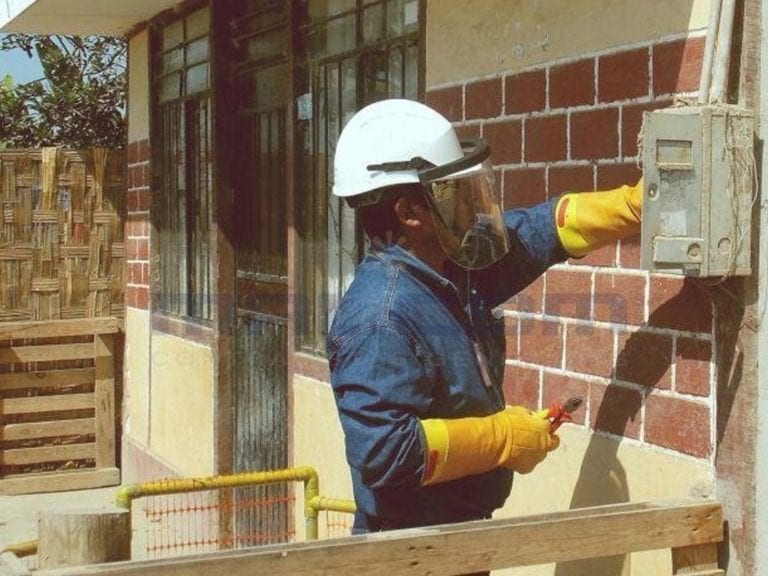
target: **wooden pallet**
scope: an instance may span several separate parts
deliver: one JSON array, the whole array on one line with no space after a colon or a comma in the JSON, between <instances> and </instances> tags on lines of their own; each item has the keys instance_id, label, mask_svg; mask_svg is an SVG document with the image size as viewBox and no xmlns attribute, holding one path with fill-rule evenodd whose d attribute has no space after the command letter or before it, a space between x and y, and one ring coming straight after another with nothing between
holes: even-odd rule
<instances>
[{"instance_id":1,"label":"wooden pallet","mask_svg":"<svg viewBox=\"0 0 768 576\"><path fill-rule=\"evenodd\" d=\"M117 317L33 322L0 323L0 494L17 494L91 488L119 484L119 473L116 464L115 342L120 329Z\"/></svg>"}]
</instances>

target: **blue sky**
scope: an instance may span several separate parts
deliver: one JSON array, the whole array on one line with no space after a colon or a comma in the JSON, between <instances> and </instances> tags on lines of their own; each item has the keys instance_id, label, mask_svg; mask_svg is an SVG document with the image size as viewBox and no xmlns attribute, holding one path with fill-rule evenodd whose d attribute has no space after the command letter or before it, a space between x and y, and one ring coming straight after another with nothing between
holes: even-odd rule
<instances>
[{"instance_id":1,"label":"blue sky","mask_svg":"<svg viewBox=\"0 0 768 576\"><path fill-rule=\"evenodd\" d=\"M42 70L39 63L36 58L30 60L23 51L16 51L8 52L0 51L0 80L7 74L12 75L16 84L22 84L42 77Z\"/></svg>"}]
</instances>

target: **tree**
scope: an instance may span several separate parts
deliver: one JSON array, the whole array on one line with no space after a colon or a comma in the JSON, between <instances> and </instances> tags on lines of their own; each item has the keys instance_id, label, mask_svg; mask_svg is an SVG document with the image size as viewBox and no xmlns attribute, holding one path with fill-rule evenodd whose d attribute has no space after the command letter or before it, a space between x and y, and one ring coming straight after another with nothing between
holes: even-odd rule
<instances>
[{"instance_id":1,"label":"tree","mask_svg":"<svg viewBox=\"0 0 768 576\"><path fill-rule=\"evenodd\" d=\"M42 79L16 86L6 79L0 89L0 141L11 147L23 148L58 145L74 148L103 147L116 149L125 147L126 133L125 108L126 46L124 41L117 38L64 36L36 36L10 33L0 41L0 51L22 49L30 59L35 55L39 58L44 74Z\"/></svg>"}]
</instances>

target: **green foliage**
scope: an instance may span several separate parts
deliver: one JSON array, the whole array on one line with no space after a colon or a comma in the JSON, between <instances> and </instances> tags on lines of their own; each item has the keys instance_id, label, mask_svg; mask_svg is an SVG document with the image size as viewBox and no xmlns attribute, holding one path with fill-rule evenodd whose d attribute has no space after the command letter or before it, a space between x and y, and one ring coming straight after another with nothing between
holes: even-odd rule
<instances>
[{"instance_id":1,"label":"green foliage","mask_svg":"<svg viewBox=\"0 0 768 576\"><path fill-rule=\"evenodd\" d=\"M0 141L8 146L22 148L59 145L72 148L105 147L115 149L124 147L126 138L125 105L126 47L124 41L114 38L62 36L38 36L11 34L0 40L0 51L22 49L31 59L35 54L39 59L45 75L42 79L16 86L6 77L0 89Z\"/></svg>"}]
</instances>

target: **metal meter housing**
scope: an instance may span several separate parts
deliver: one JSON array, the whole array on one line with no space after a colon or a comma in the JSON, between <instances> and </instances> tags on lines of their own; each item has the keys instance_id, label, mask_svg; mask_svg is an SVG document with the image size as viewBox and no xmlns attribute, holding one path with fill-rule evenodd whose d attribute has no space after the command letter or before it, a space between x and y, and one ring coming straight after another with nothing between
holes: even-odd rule
<instances>
[{"instance_id":1,"label":"metal meter housing","mask_svg":"<svg viewBox=\"0 0 768 576\"><path fill-rule=\"evenodd\" d=\"M751 111L728 105L715 104L680 106L644 113L642 136L642 153L644 193L641 246L641 267L649 271L701 277L715 277L751 274L751 214L757 187L754 154L754 118Z\"/></svg>"}]
</instances>

